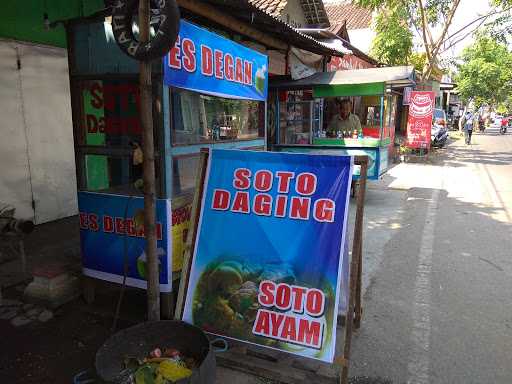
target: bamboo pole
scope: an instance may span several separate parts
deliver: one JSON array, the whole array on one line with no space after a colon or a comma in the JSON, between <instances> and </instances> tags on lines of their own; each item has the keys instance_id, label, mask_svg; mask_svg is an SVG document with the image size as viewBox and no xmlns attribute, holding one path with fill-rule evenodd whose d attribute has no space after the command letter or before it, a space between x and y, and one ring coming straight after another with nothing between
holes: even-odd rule
<instances>
[{"instance_id":1,"label":"bamboo pole","mask_svg":"<svg viewBox=\"0 0 512 384\"><path fill-rule=\"evenodd\" d=\"M149 321L153 321L160 320L160 296L159 275L157 253L156 219L155 186L154 143L152 111L152 101L151 62L141 61L139 65L140 71L139 75L141 121L143 129L143 152L144 156L143 167L144 195L144 226L146 242L147 270L147 313ZM149 0L139 0L139 40L143 43L148 41L150 36L149 15Z\"/></svg>"}]
</instances>

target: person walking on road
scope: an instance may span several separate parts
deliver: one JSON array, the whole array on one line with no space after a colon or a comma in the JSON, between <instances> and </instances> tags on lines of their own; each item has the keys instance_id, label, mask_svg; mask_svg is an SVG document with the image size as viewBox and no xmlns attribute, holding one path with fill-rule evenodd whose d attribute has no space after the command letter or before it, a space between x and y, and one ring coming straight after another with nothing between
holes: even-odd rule
<instances>
[{"instance_id":1,"label":"person walking on road","mask_svg":"<svg viewBox=\"0 0 512 384\"><path fill-rule=\"evenodd\" d=\"M462 124L464 129L465 141L466 145L470 145L471 143L471 138L473 130L474 122L474 118L473 114L469 111L464 115Z\"/></svg>"}]
</instances>

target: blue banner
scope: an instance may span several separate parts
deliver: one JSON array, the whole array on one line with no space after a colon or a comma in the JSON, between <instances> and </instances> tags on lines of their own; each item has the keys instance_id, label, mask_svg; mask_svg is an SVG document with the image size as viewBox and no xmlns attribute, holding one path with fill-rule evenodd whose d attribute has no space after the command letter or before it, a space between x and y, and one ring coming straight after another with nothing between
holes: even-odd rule
<instances>
[{"instance_id":1,"label":"blue banner","mask_svg":"<svg viewBox=\"0 0 512 384\"><path fill-rule=\"evenodd\" d=\"M211 333L332 363L335 351L336 329L339 301L345 304L348 287L348 257L346 243L348 204L354 158L347 156L337 156L225 150L213 150L210 156L194 253L183 319Z\"/></svg>"},{"instance_id":2,"label":"blue banner","mask_svg":"<svg viewBox=\"0 0 512 384\"><path fill-rule=\"evenodd\" d=\"M113 282L122 283L124 274L125 260L128 264L126 285L141 288L147 288L147 275L144 230L143 223L144 219L143 210L144 206L142 197L116 195L87 192L78 192L78 198L82 262L84 275ZM162 292L170 292L172 288L172 255L170 251L169 230L170 204L165 200L157 200L157 253L159 258L160 288Z\"/></svg>"},{"instance_id":3,"label":"blue banner","mask_svg":"<svg viewBox=\"0 0 512 384\"><path fill-rule=\"evenodd\" d=\"M268 61L267 56L181 19L179 36L174 46L164 58L164 84L172 86L221 97L256 100L263 101L267 100L268 76Z\"/></svg>"}]
</instances>

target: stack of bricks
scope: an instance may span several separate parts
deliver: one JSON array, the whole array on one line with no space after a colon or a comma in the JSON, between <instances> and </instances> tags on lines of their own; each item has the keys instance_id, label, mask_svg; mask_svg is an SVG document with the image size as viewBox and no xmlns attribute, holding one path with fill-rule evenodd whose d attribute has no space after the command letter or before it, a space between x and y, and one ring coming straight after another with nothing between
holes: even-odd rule
<instances>
[{"instance_id":1,"label":"stack of bricks","mask_svg":"<svg viewBox=\"0 0 512 384\"><path fill-rule=\"evenodd\" d=\"M78 278L70 275L63 264L54 264L41 267L35 268L33 272L34 279L26 288L24 294L24 301L40 304L50 308L56 308L72 300L78 296L80 291L79 282Z\"/></svg>"}]
</instances>

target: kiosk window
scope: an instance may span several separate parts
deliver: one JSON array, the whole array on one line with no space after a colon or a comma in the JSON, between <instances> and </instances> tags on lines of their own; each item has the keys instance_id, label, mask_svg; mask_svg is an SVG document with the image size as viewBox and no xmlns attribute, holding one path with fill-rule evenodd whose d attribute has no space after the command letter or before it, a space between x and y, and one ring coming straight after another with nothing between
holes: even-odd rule
<instances>
[{"instance_id":1,"label":"kiosk window","mask_svg":"<svg viewBox=\"0 0 512 384\"><path fill-rule=\"evenodd\" d=\"M256 101L220 98L180 89L172 88L171 93L171 106L173 122L172 129L172 145L196 144L221 141L248 140L264 136L264 103Z\"/></svg>"},{"instance_id":2,"label":"kiosk window","mask_svg":"<svg viewBox=\"0 0 512 384\"><path fill-rule=\"evenodd\" d=\"M382 116L381 115L382 112L381 107L381 96L362 96L361 99L360 109L361 113L361 123L363 127L380 129Z\"/></svg>"},{"instance_id":3,"label":"kiosk window","mask_svg":"<svg viewBox=\"0 0 512 384\"><path fill-rule=\"evenodd\" d=\"M143 164L134 164L133 160L133 156L129 155L84 154L81 158L82 166L82 173L80 183L80 190L107 193L129 195L143 195L143 185L142 181L143 175ZM157 193L160 197L159 189L160 181L160 163L159 158L155 161Z\"/></svg>"},{"instance_id":4,"label":"kiosk window","mask_svg":"<svg viewBox=\"0 0 512 384\"><path fill-rule=\"evenodd\" d=\"M394 96L387 96L386 103L386 125L389 126L394 126L395 122L396 109L397 101L397 97L393 95Z\"/></svg>"},{"instance_id":5,"label":"kiosk window","mask_svg":"<svg viewBox=\"0 0 512 384\"><path fill-rule=\"evenodd\" d=\"M141 141L142 129L139 116L140 104L139 88L137 83L130 80L89 80L79 82L81 106L81 112L80 127L82 144L95 146L126 145L130 141Z\"/></svg>"},{"instance_id":6,"label":"kiosk window","mask_svg":"<svg viewBox=\"0 0 512 384\"><path fill-rule=\"evenodd\" d=\"M366 109L365 117L363 125L374 126L380 126L380 107L378 106L367 106Z\"/></svg>"},{"instance_id":7,"label":"kiosk window","mask_svg":"<svg viewBox=\"0 0 512 384\"><path fill-rule=\"evenodd\" d=\"M72 83L75 100L80 112L80 119L76 126L77 160L80 190L131 195L142 195L142 127L140 121L140 106L139 87L136 77L110 78L104 78L91 80L73 79ZM161 159L158 155L160 140L157 134L155 140L156 159L155 168L161 168ZM160 174L157 170L157 194L161 196ZM159 122L158 113L154 112L154 121Z\"/></svg>"},{"instance_id":8,"label":"kiosk window","mask_svg":"<svg viewBox=\"0 0 512 384\"><path fill-rule=\"evenodd\" d=\"M384 121L383 138L393 138L395 129L395 117L396 113L397 97L394 95L387 95L385 102L385 112Z\"/></svg>"},{"instance_id":9,"label":"kiosk window","mask_svg":"<svg viewBox=\"0 0 512 384\"><path fill-rule=\"evenodd\" d=\"M196 183L196 177L199 159L199 154L193 154L195 155L179 156L173 157L173 174L172 197L180 196L194 191Z\"/></svg>"},{"instance_id":10,"label":"kiosk window","mask_svg":"<svg viewBox=\"0 0 512 384\"><path fill-rule=\"evenodd\" d=\"M322 101L318 99L312 99L311 94L300 91L286 92L286 101L281 101L279 107L280 116L279 117L280 143L285 144L310 144L312 139L313 135L317 133L322 125L321 120Z\"/></svg>"}]
</instances>

